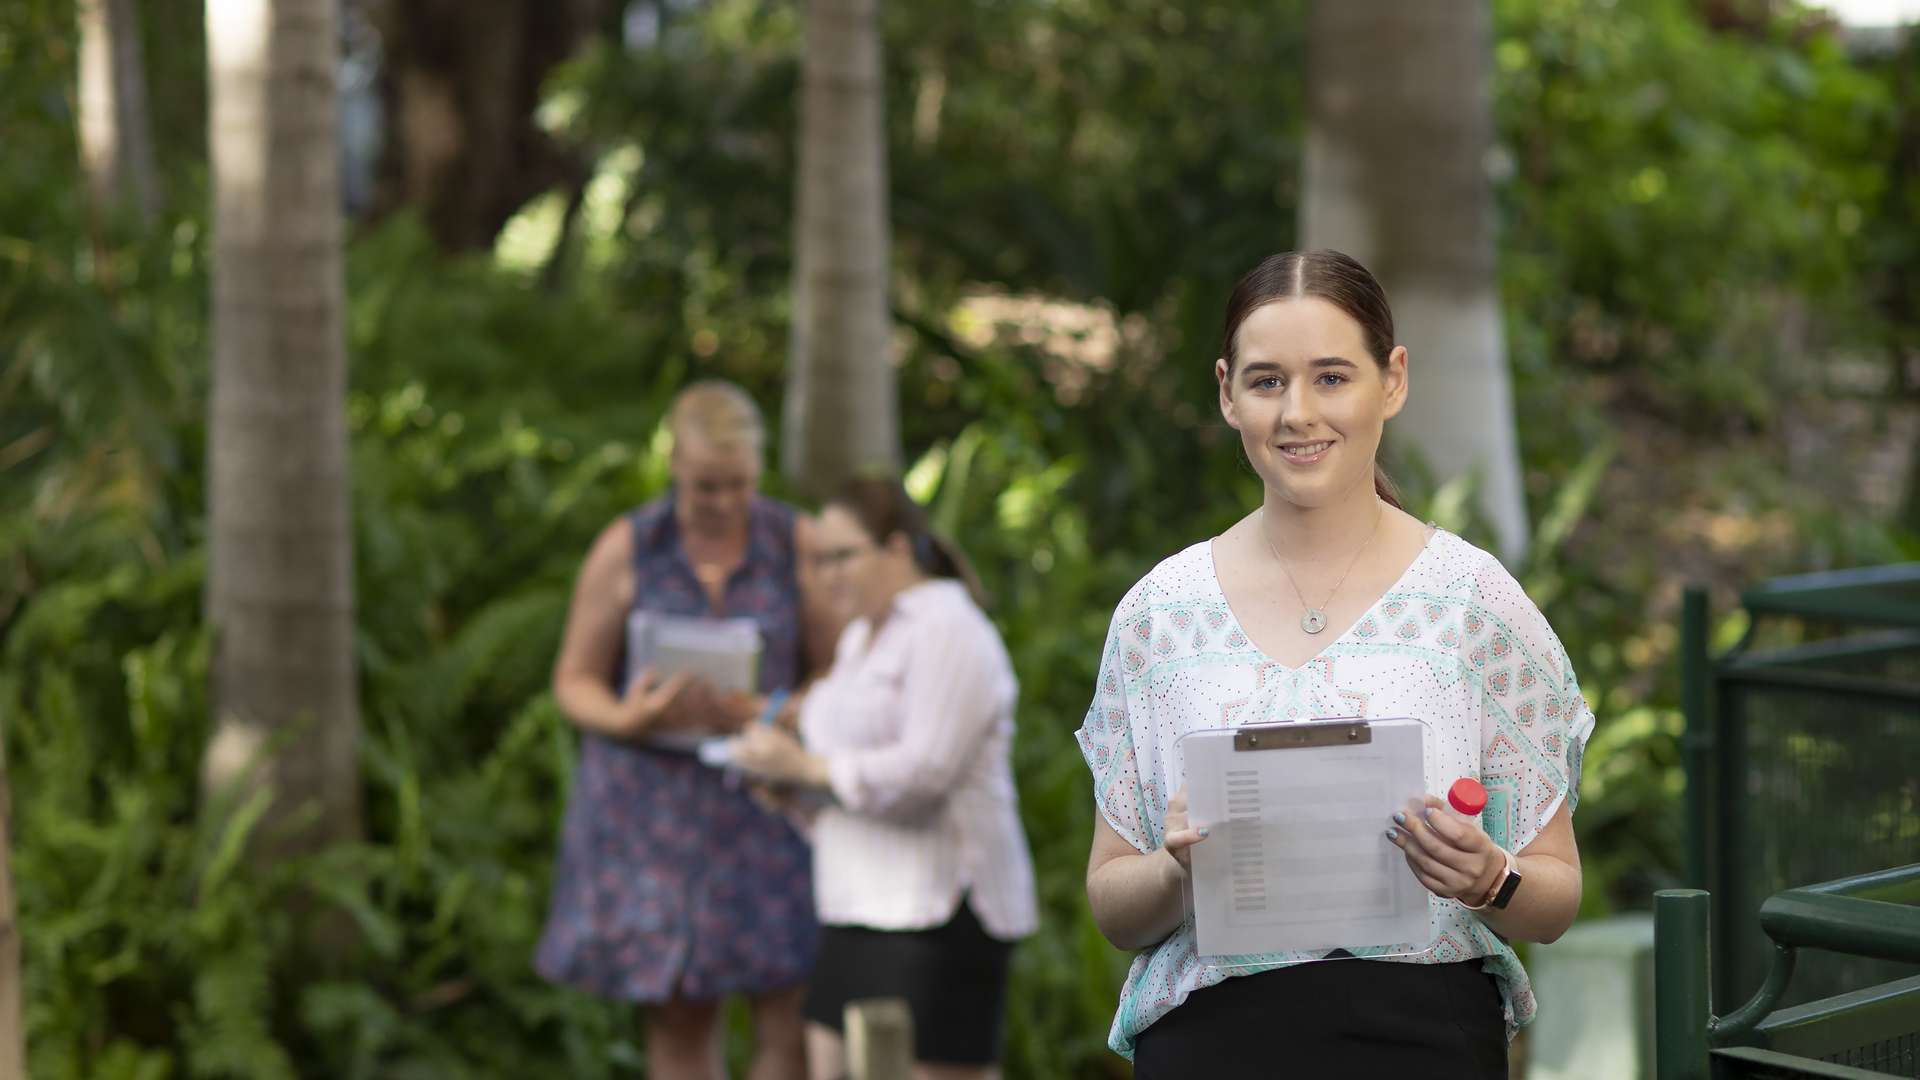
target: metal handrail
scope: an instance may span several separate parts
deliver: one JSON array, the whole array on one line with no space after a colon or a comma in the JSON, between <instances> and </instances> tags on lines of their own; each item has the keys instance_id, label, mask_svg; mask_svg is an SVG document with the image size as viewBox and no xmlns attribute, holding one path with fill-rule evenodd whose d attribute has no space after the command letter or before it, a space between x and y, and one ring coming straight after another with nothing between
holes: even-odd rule
<instances>
[{"instance_id":1,"label":"metal handrail","mask_svg":"<svg viewBox=\"0 0 1920 1080\"><path fill-rule=\"evenodd\" d=\"M1920 911L1909 905L1843 895L1826 895L1802 888L1781 892L1763 902L1760 912L1761 927L1776 944L1791 948L1812 948L1862 957L1920 963Z\"/></svg>"},{"instance_id":2,"label":"metal handrail","mask_svg":"<svg viewBox=\"0 0 1920 1080\"><path fill-rule=\"evenodd\" d=\"M1761 908L1760 923L1775 946L1774 960L1764 985L1749 1001L1725 1016L1714 1017L1708 985L1709 958L1706 946L1710 896L1698 889L1664 890L1655 894L1658 1073L1664 1078L1704 1078L1712 1047L1749 1035L1773 1013L1791 980L1800 947L1886 960L1920 962L1920 863L1906 866L1783 891L1764 901Z\"/></svg>"},{"instance_id":3,"label":"metal handrail","mask_svg":"<svg viewBox=\"0 0 1920 1080\"><path fill-rule=\"evenodd\" d=\"M1920 563L1901 564L1812 573L1772 579L1743 591L1741 603L1753 615L1774 614L1843 619L1849 622L1911 627L1920 626L1920 606L1896 593L1894 587L1920 585Z\"/></svg>"},{"instance_id":4,"label":"metal handrail","mask_svg":"<svg viewBox=\"0 0 1920 1080\"><path fill-rule=\"evenodd\" d=\"M1735 1039L1750 1032L1772 1013L1790 983L1798 949L1808 948L1869 958L1920 963L1920 912L1908 901L1920 901L1920 864L1781 891L1761 903L1760 926L1776 946L1766 982L1750 1001L1732 1012L1709 1023L1714 1036Z\"/></svg>"},{"instance_id":5,"label":"metal handrail","mask_svg":"<svg viewBox=\"0 0 1920 1080\"><path fill-rule=\"evenodd\" d=\"M1904 866L1870 872L1803 887L1795 890L1826 895L1836 895L1920 906L1920 862Z\"/></svg>"},{"instance_id":6,"label":"metal handrail","mask_svg":"<svg viewBox=\"0 0 1920 1080\"><path fill-rule=\"evenodd\" d=\"M1713 1055L1720 1060L1739 1061L1755 1067L1768 1069L1772 1075L1784 1075L1789 1073L1803 1077L1825 1080L1882 1080L1887 1074L1845 1065L1808 1060L1794 1055L1753 1048L1723 1048L1713 1051Z\"/></svg>"}]
</instances>

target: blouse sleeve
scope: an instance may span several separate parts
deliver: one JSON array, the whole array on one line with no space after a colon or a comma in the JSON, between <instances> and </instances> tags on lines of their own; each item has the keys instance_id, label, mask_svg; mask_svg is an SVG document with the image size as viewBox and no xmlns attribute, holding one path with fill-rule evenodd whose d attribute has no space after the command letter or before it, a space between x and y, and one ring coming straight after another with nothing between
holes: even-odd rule
<instances>
[{"instance_id":1,"label":"blouse sleeve","mask_svg":"<svg viewBox=\"0 0 1920 1080\"><path fill-rule=\"evenodd\" d=\"M1481 778L1490 795L1482 823L1496 843L1515 853L1534 841L1565 799L1570 813L1577 805L1579 777L1585 745L1594 727L1594 716L1577 683L1571 662L1555 632L1515 579L1490 556L1474 575L1472 601L1465 618L1468 663L1481 682Z\"/></svg>"},{"instance_id":2,"label":"blouse sleeve","mask_svg":"<svg viewBox=\"0 0 1920 1080\"><path fill-rule=\"evenodd\" d=\"M990 622L967 602L968 608L932 612L913 628L908 643L901 704L903 716L897 741L827 755L831 789L843 807L853 812L909 820L926 814L949 795L978 756L996 724L1005 722L1018 691L1007 657Z\"/></svg>"},{"instance_id":3,"label":"blouse sleeve","mask_svg":"<svg viewBox=\"0 0 1920 1080\"><path fill-rule=\"evenodd\" d=\"M1095 806L1115 832L1145 854L1160 847L1166 797L1149 776L1144 779L1138 754L1144 749L1136 743L1137 698L1129 678L1145 664L1142 655L1129 643L1137 625L1151 618L1146 581L1140 582L1122 600L1113 617L1102 654L1093 700L1075 737L1093 777Z\"/></svg>"}]
</instances>

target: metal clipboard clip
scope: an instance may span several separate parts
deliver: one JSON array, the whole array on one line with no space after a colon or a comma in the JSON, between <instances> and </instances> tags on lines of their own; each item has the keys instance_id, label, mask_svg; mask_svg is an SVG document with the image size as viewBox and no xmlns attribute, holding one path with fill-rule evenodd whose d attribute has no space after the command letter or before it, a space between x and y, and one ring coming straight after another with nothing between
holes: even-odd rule
<instances>
[{"instance_id":1,"label":"metal clipboard clip","mask_svg":"<svg viewBox=\"0 0 1920 1080\"><path fill-rule=\"evenodd\" d=\"M1372 728L1367 720L1354 718L1331 718L1302 724L1263 724L1239 728L1234 731L1233 748L1236 753L1267 750L1362 745L1372 743Z\"/></svg>"}]
</instances>

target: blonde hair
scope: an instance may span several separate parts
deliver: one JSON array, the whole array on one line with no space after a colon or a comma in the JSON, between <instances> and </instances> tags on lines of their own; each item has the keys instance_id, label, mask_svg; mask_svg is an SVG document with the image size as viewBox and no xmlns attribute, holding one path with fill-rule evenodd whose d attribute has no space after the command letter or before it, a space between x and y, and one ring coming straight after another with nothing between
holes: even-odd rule
<instances>
[{"instance_id":1,"label":"blonde hair","mask_svg":"<svg viewBox=\"0 0 1920 1080\"><path fill-rule=\"evenodd\" d=\"M719 450L746 449L758 455L764 448L765 430L760 410L749 395L735 384L721 380L704 380L685 387L674 399L668 415L668 429L676 444L684 438L693 437Z\"/></svg>"}]
</instances>

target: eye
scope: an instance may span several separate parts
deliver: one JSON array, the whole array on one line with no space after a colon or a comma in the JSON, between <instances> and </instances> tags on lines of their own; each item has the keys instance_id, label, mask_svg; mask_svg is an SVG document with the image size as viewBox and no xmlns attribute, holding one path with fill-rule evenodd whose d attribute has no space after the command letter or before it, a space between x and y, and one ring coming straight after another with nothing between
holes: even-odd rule
<instances>
[{"instance_id":1,"label":"eye","mask_svg":"<svg viewBox=\"0 0 1920 1080\"><path fill-rule=\"evenodd\" d=\"M1261 376L1253 381L1252 388L1260 390L1270 390L1279 389L1281 382L1278 376Z\"/></svg>"},{"instance_id":2,"label":"eye","mask_svg":"<svg viewBox=\"0 0 1920 1080\"><path fill-rule=\"evenodd\" d=\"M1349 381L1348 377L1340 373L1328 371L1321 374L1319 381L1324 385L1337 385Z\"/></svg>"}]
</instances>

